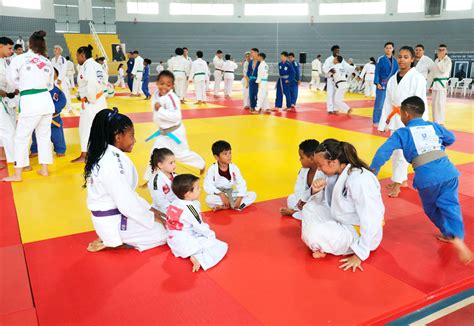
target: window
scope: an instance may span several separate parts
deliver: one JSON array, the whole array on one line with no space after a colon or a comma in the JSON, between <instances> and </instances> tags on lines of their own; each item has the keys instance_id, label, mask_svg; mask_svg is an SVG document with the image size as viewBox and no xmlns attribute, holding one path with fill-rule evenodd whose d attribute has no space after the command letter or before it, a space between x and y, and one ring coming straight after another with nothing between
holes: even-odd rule
<instances>
[{"instance_id":1,"label":"window","mask_svg":"<svg viewBox=\"0 0 474 326\"><path fill-rule=\"evenodd\" d=\"M357 15L380 14L385 14L386 10L385 5L386 5L385 1L379 1L375 2L349 2L327 3L321 3L319 7L319 15Z\"/></svg>"},{"instance_id":2,"label":"window","mask_svg":"<svg viewBox=\"0 0 474 326\"><path fill-rule=\"evenodd\" d=\"M170 15L203 15L226 16L232 16L234 13L234 8L233 4L216 4L194 3L175 3L171 2L170 5Z\"/></svg>"},{"instance_id":3,"label":"window","mask_svg":"<svg viewBox=\"0 0 474 326\"><path fill-rule=\"evenodd\" d=\"M79 16L79 9L78 0L54 0L54 4L55 30L58 33L80 33Z\"/></svg>"},{"instance_id":4,"label":"window","mask_svg":"<svg viewBox=\"0 0 474 326\"><path fill-rule=\"evenodd\" d=\"M425 0L398 0L398 10L397 8L398 13L413 13L424 12L424 8Z\"/></svg>"},{"instance_id":5,"label":"window","mask_svg":"<svg viewBox=\"0 0 474 326\"><path fill-rule=\"evenodd\" d=\"M127 13L134 14L146 14L155 15L159 14L159 7L158 3L154 2L127 2Z\"/></svg>"},{"instance_id":6,"label":"window","mask_svg":"<svg viewBox=\"0 0 474 326\"><path fill-rule=\"evenodd\" d=\"M24 8L29 9L33 9L37 10L41 9L41 0L2 0L2 2L3 6L10 7Z\"/></svg>"},{"instance_id":7,"label":"window","mask_svg":"<svg viewBox=\"0 0 474 326\"><path fill-rule=\"evenodd\" d=\"M266 3L264 4L245 4L244 11L246 16L308 16L308 3Z\"/></svg>"},{"instance_id":8,"label":"window","mask_svg":"<svg viewBox=\"0 0 474 326\"><path fill-rule=\"evenodd\" d=\"M449 11L455 11L470 10L472 7L472 0L446 0L446 10Z\"/></svg>"}]
</instances>

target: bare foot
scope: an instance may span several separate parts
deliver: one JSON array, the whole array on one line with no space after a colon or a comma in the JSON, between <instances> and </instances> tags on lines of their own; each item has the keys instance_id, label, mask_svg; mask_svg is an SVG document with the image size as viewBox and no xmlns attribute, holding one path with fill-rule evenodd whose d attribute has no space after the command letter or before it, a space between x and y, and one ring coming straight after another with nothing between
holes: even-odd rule
<instances>
[{"instance_id":1,"label":"bare foot","mask_svg":"<svg viewBox=\"0 0 474 326\"><path fill-rule=\"evenodd\" d=\"M30 153L29 158L33 158L38 156L38 153Z\"/></svg>"},{"instance_id":2,"label":"bare foot","mask_svg":"<svg viewBox=\"0 0 474 326\"><path fill-rule=\"evenodd\" d=\"M37 171L37 174L41 176L46 177L50 175L49 171L46 169L47 170L41 169Z\"/></svg>"},{"instance_id":3,"label":"bare foot","mask_svg":"<svg viewBox=\"0 0 474 326\"><path fill-rule=\"evenodd\" d=\"M438 235L437 234L436 238L441 241L445 242L450 243L454 240L452 239L454 238L446 236L442 234Z\"/></svg>"},{"instance_id":4,"label":"bare foot","mask_svg":"<svg viewBox=\"0 0 474 326\"><path fill-rule=\"evenodd\" d=\"M201 105L202 103L202 101L198 101L193 104L197 105Z\"/></svg>"},{"instance_id":5,"label":"bare foot","mask_svg":"<svg viewBox=\"0 0 474 326\"><path fill-rule=\"evenodd\" d=\"M286 216L292 216L296 211L292 209L286 207L282 207L281 209L280 207L280 211L279 209L281 215Z\"/></svg>"},{"instance_id":6,"label":"bare foot","mask_svg":"<svg viewBox=\"0 0 474 326\"><path fill-rule=\"evenodd\" d=\"M192 271L192 272L196 272L199 271L199 270L201 266L197 259L193 256L191 256L190 259L193 264Z\"/></svg>"},{"instance_id":7,"label":"bare foot","mask_svg":"<svg viewBox=\"0 0 474 326\"><path fill-rule=\"evenodd\" d=\"M223 210L226 208L223 206L217 205L219 206L215 206L213 209L214 212L221 210Z\"/></svg>"},{"instance_id":8,"label":"bare foot","mask_svg":"<svg viewBox=\"0 0 474 326\"><path fill-rule=\"evenodd\" d=\"M87 248L88 251L91 252L97 252L102 250L106 248L106 246L105 246L100 238L97 238L97 239L90 243L89 244Z\"/></svg>"},{"instance_id":9,"label":"bare foot","mask_svg":"<svg viewBox=\"0 0 474 326\"><path fill-rule=\"evenodd\" d=\"M458 252L458 257L461 262L466 265L468 265L473 259L473 254L472 252L462 239L456 237L451 241L455 248Z\"/></svg>"},{"instance_id":10,"label":"bare foot","mask_svg":"<svg viewBox=\"0 0 474 326\"><path fill-rule=\"evenodd\" d=\"M401 191L401 184L395 183L393 187L389 193L388 194L389 197L393 198L397 198L399 195Z\"/></svg>"},{"instance_id":11,"label":"bare foot","mask_svg":"<svg viewBox=\"0 0 474 326\"><path fill-rule=\"evenodd\" d=\"M321 251L317 250L312 253L313 258L317 259L324 258L326 255L327 254Z\"/></svg>"},{"instance_id":12,"label":"bare foot","mask_svg":"<svg viewBox=\"0 0 474 326\"><path fill-rule=\"evenodd\" d=\"M13 176L6 177L1 180L4 182L20 182L22 181L22 177L17 175L11 175Z\"/></svg>"},{"instance_id":13,"label":"bare foot","mask_svg":"<svg viewBox=\"0 0 474 326\"><path fill-rule=\"evenodd\" d=\"M268 109L263 112L266 114L271 114L271 110Z\"/></svg>"},{"instance_id":14,"label":"bare foot","mask_svg":"<svg viewBox=\"0 0 474 326\"><path fill-rule=\"evenodd\" d=\"M353 110L351 109L349 109L346 114L348 115L346 116L350 116L351 115Z\"/></svg>"},{"instance_id":15,"label":"bare foot","mask_svg":"<svg viewBox=\"0 0 474 326\"><path fill-rule=\"evenodd\" d=\"M85 158L86 154L85 153L81 153L81 155L75 159L72 160L71 163L83 163L85 162Z\"/></svg>"},{"instance_id":16,"label":"bare foot","mask_svg":"<svg viewBox=\"0 0 474 326\"><path fill-rule=\"evenodd\" d=\"M390 190L393 189L396 183L393 183L386 185L386 189ZM409 182L405 181L404 182L403 181L401 185L400 183L400 187L404 188L408 187L408 183Z\"/></svg>"},{"instance_id":17,"label":"bare foot","mask_svg":"<svg viewBox=\"0 0 474 326\"><path fill-rule=\"evenodd\" d=\"M245 110L249 110L251 108L249 106L245 106L244 109Z\"/></svg>"},{"instance_id":18,"label":"bare foot","mask_svg":"<svg viewBox=\"0 0 474 326\"><path fill-rule=\"evenodd\" d=\"M27 167L22 168L22 172L29 172L33 170L31 166L27 166Z\"/></svg>"},{"instance_id":19,"label":"bare foot","mask_svg":"<svg viewBox=\"0 0 474 326\"><path fill-rule=\"evenodd\" d=\"M64 157L65 155L65 153L56 153L56 156L59 157Z\"/></svg>"},{"instance_id":20,"label":"bare foot","mask_svg":"<svg viewBox=\"0 0 474 326\"><path fill-rule=\"evenodd\" d=\"M200 175L204 175L206 168L204 166L204 168L199 170L201 171L200 172L199 171Z\"/></svg>"}]
</instances>

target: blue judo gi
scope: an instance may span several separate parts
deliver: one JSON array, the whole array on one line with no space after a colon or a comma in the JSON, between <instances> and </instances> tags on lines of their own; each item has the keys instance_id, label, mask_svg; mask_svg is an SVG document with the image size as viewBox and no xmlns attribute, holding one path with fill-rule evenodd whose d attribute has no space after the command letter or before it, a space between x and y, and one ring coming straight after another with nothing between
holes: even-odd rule
<instances>
[{"instance_id":1,"label":"blue judo gi","mask_svg":"<svg viewBox=\"0 0 474 326\"><path fill-rule=\"evenodd\" d=\"M294 78L291 82L291 105L296 107L296 103L298 98L298 87L299 87L298 83L301 79L301 66L296 60L292 62L294 68L295 74Z\"/></svg>"},{"instance_id":2,"label":"blue judo gi","mask_svg":"<svg viewBox=\"0 0 474 326\"><path fill-rule=\"evenodd\" d=\"M144 94L146 97L150 97L151 96L149 90L149 77L150 67L149 65L145 65L144 68L142 80L142 90Z\"/></svg>"},{"instance_id":3,"label":"blue judo gi","mask_svg":"<svg viewBox=\"0 0 474 326\"><path fill-rule=\"evenodd\" d=\"M295 79L295 73L294 66L290 61L279 62L279 78L277 81L276 89L276 93L275 108L282 108L283 96L284 95L286 99L286 108L290 109L292 104L291 85L291 81Z\"/></svg>"},{"instance_id":4,"label":"blue judo gi","mask_svg":"<svg viewBox=\"0 0 474 326\"><path fill-rule=\"evenodd\" d=\"M376 88L376 96L374 105L373 116L373 123L375 124L379 123L386 95L386 86L389 80L399 69L397 61L393 55L390 59L385 55L378 58L375 70L374 85L380 84L384 88L380 90L381 89Z\"/></svg>"},{"instance_id":5,"label":"blue judo gi","mask_svg":"<svg viewBox=\"0 0 474 326\"><path fill-rule=\"evenodd\" d=\"M253 111L255 108L257 103L258 85L256 82L257 77L258 73L258 68L260 63L258 60L255 67L255 69L253 69L253 60L250 60L249 63L247 72L249 93L250 105L250 107Z\"/></svg>"},{"instance_id":6,"label":"blue judo gi","mask_svg":"<svg viewBox=\"0 0 474 326\"><path fill-rule=\"evenodd\" d=\"M63 92L55 85L50 92L55 108L55 110L51 124L51 140L53 144L54 152L58 154L64 154L66 151L66 146L63 128L63 122L61 118L60 114L62 110L65 106L67 102L66 98ZM32 138L32 143L30 149L30 153L34 154L38 153L36 137L33 131Z\"/></svg>"},{"instance_id":7,"label":"blue judo gi","mask_svg":"<svg viewBox=\"0 0 474 326\"><path fill-rule=\"evenodd\" d=\"M132 69L133 71L134 63L134 58L129 58L127 62L127 71L126 69L127 75L127 84L130 90L131 92L133 88L133 79L131 75Z\"/></svg>"},{"instance_id":8,"label":"blue judo gi","mask_svg":"<svg viewBox=\"0 0 474 326\"><path fill-rule=\"evenodd\" d=\"M414 188L417 189L422 202L425 213L441 232L446 237L464 238L464 228L458 194L458 180L459 172L446 155L415 168L415 174L413 184ZM454 134L438 124L418 118L408 122L406 127L396 130L392 135L377 151L370 166L377 175L380 169L396 149L402 149L405 159L411 164L415 157L434 151L444 151L446 146L451 145L455 140Z\"/></svg>"}]
</instances>

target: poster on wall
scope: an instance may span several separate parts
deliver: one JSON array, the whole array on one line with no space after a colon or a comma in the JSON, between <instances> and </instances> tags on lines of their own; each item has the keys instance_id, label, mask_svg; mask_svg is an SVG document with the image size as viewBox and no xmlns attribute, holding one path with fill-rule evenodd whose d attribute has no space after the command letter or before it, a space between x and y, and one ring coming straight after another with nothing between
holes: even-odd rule
<instances>
[{"instance_id":1,"label":"poster on wall","mask_svg":"<svg viewBox=\"0 0 474 326\"><path fill-rule=\"evenodd\" d=\"M452 67L451 76L458 78L461 80L464 78L474 78L474 52L460 52L456 53L448 53L448 55L451 59L452 63Z\"/></svg>"},{"instance_id":2,"label":"poster on wall","mask_svg":"<svg viewBox=\"0 0 474 326\"><path fill-rule=\"evenodd\" d=\"M112 44L112 61L116 61L120 62L121 61L125 61L125 55L126 51L125 50L126 48L124 43L120 44Z\"/></svg>"}]
</instances>

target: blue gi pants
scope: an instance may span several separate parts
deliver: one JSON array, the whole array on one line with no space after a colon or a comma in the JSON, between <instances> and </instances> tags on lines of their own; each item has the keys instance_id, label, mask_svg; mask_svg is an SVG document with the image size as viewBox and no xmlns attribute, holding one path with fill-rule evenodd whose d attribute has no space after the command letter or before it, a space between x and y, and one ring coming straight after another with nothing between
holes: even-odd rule
<instances>
[{"instance_id":1,"label":"blue gi pants","mask_svg":"<svg viewBox=\"0 0 474 326\"><path fill-rule=\"evenodd\" d=\"M251 109L255 109L257 103L258 85L255 79L250 79L249 82L249 91L250 107Z\"/></svg>"},{"instance_id":2,"label":"blue gi pants","mask_svg":"<svg viewBox=\"0 0 474 326\"><path fill-rule=\"evenodd\" d=\"M145 96L148 97L150 96L149 87L149 78L145 78L147 79L142 80L142 90Z\"/></svg>"},{"instance_id":3,"label":"blue gi pants","mask_svg":"<svg viewBox=\"0 0 474 326\"><path fill-rule=\"evenodd\" d=\"M291 87L291 105L295 105L296 107L296 104L298 96L298 84L299 83L295 82L293 83L292 83L290 87Z\"/></svg>"},{"instance_id":4,"label":"blue gi pants","mask_svg":"<svg viewBox=\"0 0 474 326\"><path fill-rule=\"evenodd\" d=\"M127 83L128 87L130 90L131 92L133 89L133 79L129 73L127 76Z\"/></svg>"},{"instance_id":5,"label":"blue gi pants","mask_svg":"<svg viewBox=\"0 0 474 326\"><path fill-rule=\"evenodd\" d=\"M62 123L61 121L61 126L60 128L53 126L51 128L51 140L53 144L54 152L58 154L64 154L66 151L66 145ZM33 132L32 137L32 143L30 148L30 152L35 154L38 153L36 135L35 137L35 132Z\"/></svg>"},{"instance_id":6,"label":"blue gi pants","mask_svg":"<svg viewBox=\"0 0 474 326\"><path fill-rule=\"evenodd\" d=\"M286 99L286 108L290 108L292 103L291 87L289 83L285 83L285 79L279 78L277 81L276 90L277 88L276 94L275 107L278 108L282 108L283 96L284 95Z\"/></svg>"},{"instance_id":7,"label":"blue gi pants","mask_svg":"<svg viewBox=\"0 0 474 326\"><path fill-rule=\"evenodd\" d=\"M380 90L377 87L376 91L376 95L373 112L373 122L374 124L378 124L381 117L383 107L386 95L386 89Z\"/></svg>"}]
</instances>

